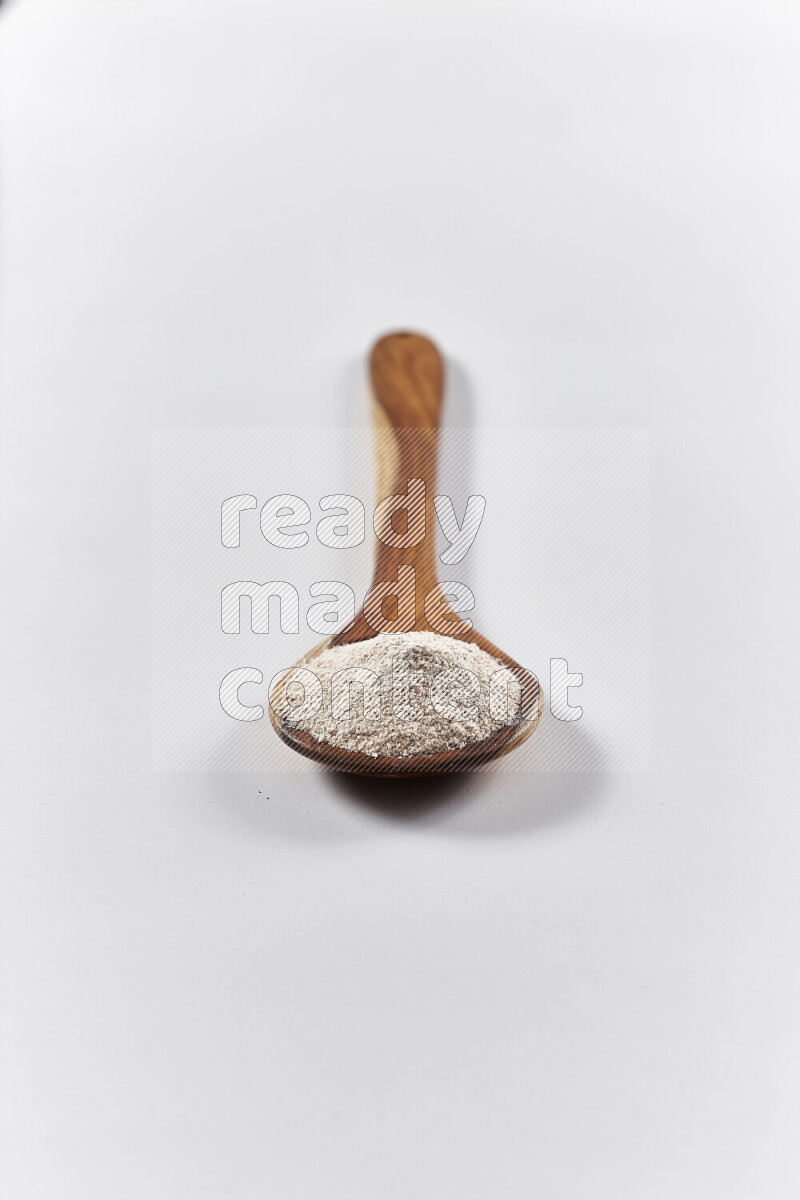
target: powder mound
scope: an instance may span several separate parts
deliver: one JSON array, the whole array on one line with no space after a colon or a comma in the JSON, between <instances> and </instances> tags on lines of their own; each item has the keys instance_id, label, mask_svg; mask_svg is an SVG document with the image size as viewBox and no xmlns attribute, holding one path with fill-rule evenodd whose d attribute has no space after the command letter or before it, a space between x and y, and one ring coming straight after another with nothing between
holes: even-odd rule
<instances>
[{"instance_id":1,"label":"powder mound","mask_svg":"<svg viewBox=\"0 0 800 1200\"><path fill-rule=\"evenodd\" d=\"M431 632L381 634L367 641L329 648L287 672L280 698L280 714L287 725L309 732L318 742L376 757L431 754L463 747L481 741L518 718L521 691L519 681L501 662L477 646Z\"/></svg>"}]
</instances>

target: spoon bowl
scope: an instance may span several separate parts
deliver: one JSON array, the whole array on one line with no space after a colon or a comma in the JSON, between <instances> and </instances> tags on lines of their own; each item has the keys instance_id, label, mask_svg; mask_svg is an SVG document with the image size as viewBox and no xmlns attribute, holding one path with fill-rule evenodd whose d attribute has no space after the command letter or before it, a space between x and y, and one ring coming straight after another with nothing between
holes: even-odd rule
<instances>
[{"instance_id":1,"label":"spoon bowl","mask_svg":"<svg viewBox=\"0 0 800 1200\"><path fill-rule=\"evenodd\" d=\"M411 546L404 543L413 517L407 514L406 529L397 529L391 506L379 505L375 525L378 536L373 588L384 581L396 580L401 567L414 568L414 613L401 613L398 600L396 618L388 624L383 603L366 604L345 629L325 639L295 665L308 667L326 648L373 640L382 629L388 632L430 631L479 646L515 676L520 686L520 703L514 720L482 740L458 748L430 754L376 757L321 742L308 732L291 726L283 717L283 691L292 667L275 684L269 702L270 720L279 737L295 751L334 770L360 775L406 777L446 774L471 770L518 747L535 729L542 712L542 698L537 678L490 642L453 611L440 588L435 557L435 483L444 378L443 359L432 341L420 334L404 332L386 335L374 345L370 357L373 421L376 437L378 497L409 495L411 480L424 482L424 498L415 514L425 535Z\"/></svg>"}]
</instances>

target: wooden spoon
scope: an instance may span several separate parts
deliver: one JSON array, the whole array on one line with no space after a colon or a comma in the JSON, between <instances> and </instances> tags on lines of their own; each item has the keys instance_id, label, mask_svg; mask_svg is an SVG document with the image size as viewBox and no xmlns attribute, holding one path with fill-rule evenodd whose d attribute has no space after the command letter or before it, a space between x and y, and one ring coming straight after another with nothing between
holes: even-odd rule
<instances>
[{"instance_id":1,"label":"wooden spoon","mask_svg":"<svg viewBox=\"0 0 800 1200\"><path fill-rule=\"evenodd\" d=\"M404 547L378 541L373 583L397 579L400 566L411 565L416 572L416 595L413 631L432 631L478 645L512 671L521 685L520 707L514 723L500 728L482 741L453 750L421 755L376 757L320 742L306 731L291 727L280 717L283 686L289 671L277 682L270 698L270 719L280 738L296 751L335 770L363 775L416 776L452 773L472 769L517 747L533 732L543 710L537 678L460 619L444 598L439 587L435 549L435 510L436 466L444 377L443 361L434 343L420 334L400 332L383 336L372 349L370 363L378 468L378 497L406 494L410 479L425 481L425 538L416 545ZM325 648L370 640L378 635L361 609L350 626L320 643L296 665L308 666ZM393 526L391 513L380 526L382 536L406 532Z\"/></svg>"}]
</instances>

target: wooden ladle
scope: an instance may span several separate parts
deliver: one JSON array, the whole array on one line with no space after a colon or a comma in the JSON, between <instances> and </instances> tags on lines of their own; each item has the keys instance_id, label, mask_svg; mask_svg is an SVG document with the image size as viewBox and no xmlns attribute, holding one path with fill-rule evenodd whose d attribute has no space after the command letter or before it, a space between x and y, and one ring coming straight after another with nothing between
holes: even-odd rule
<instances>
[{"instance_id":1,"label":"wooden ladle","mask_svg":"<svg viewBox=\"0 0 800 1200\"><path fill-rule=\"evenodd\" d=\"M514 723L502 727L483 740L457 749L422 755L376 757L320 742L306 731L292 727L282 719L282 693L289 671L276 683L270 698L270 719L280 738L296 751L335 770L364 775L393 776L419 776L452 773L472 769L517 747L534 731L543 707L537 678L458 617L441 593L436 566L434 502L439 431L445 368L434 342L417 333L399 332L383 336L371 350L370 365L378 466L378 498L406 494L410 479L425 482L425 537L413 546L385 544L405 533L389 512L379 530L386 541L378 539L373 583L396 580L401 566L413 566L417 578L413 631L432 631L477 645L513 672L521 686L520 706ZM326 648L365 641L378 636L362 609L346 629L322 641L296 665L308 666Z\"/></svg>"}]
</instances>

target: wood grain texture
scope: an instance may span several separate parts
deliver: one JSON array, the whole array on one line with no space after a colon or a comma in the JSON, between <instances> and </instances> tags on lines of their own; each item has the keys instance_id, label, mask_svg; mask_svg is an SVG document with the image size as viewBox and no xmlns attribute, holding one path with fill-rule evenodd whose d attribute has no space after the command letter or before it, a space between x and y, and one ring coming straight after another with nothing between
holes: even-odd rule
<instances>
[{"instance_id":1,"label":"wood grain texture","mask_svg":"<svg viewBox=\"0 0 800 1200\"><path fill-rule=\"evenodd\" d=\"M410 480L421 479L425 486L425 537L416 546L391 547L377 537L373 584L396 579L401 565L413 566L416 576L415 620L412 627L415 631L431 629L424 611L425 598L433 587L439 589L435 552L435 496L440 423L444 384L444 365L438 349L428 338L416 333L395 333L381 338L373 347L370 357L370 375L373 394L373 419L377 465L378 499L407 493ZM351 628L334 637L333 645L339 645L366 640L377 635L361 609ZM459 621L442 597L437 606L445 620Z\"/></svg>"},{"instance_id":2,"label":"wood grain texture","mask_svg":"<svg viewBox=\"0 0 800 1200\"><path fill-rule=\"evenodd\" d=\"M467 629L445 600L439 586L435 547L436 520L434 503L445 373L442 358L434 343L422 334L405 332L384 335L373 347L370 357L378 491L378 500L407 493L410 479L425 482L424 538L413 546L390 546L377 537L373 585L396 579L401 566L413 566L417 578L412 631L435 631L479 646L511 670L521 685L521 701L517 720L478 743L440 754L377 758L321 743L306 732L287 726L280 717L283 680L279 680L270 699L270 719L279 736L296 751L335 770L357 774L414 777L470 770L517 747L533 732L543 711L538 679L473 628ZM321 642L299 665L307 665L325 648L370 640L378 635L362 609L348 628ZM395 522L379 522L377 530L383 536L407 532ZM425 598L436 625L430 625L425 609Z\"/></svg>"}]
</instances>

